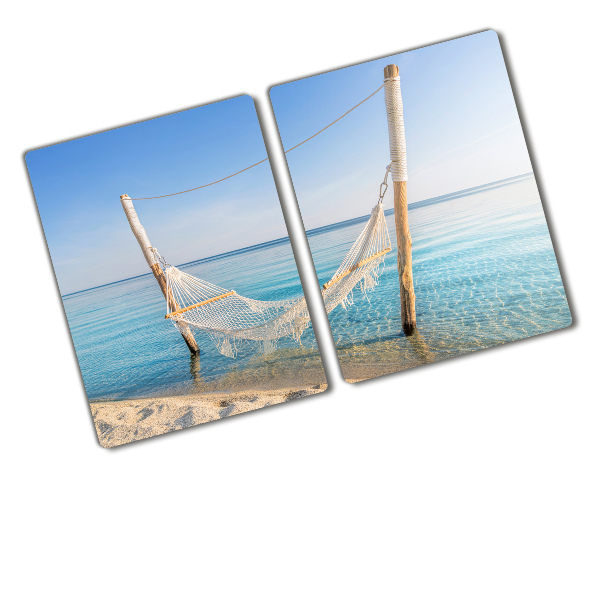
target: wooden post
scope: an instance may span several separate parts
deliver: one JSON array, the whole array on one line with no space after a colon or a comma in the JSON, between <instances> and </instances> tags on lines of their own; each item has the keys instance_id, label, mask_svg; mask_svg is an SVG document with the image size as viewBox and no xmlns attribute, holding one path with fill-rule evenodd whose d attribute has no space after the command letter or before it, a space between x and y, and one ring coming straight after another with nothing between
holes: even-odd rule
<instances>
[{"instance_id":1,"label":"wooden post","mask_svg":"<svg viewBox=\"0 0 600 600\"><path fill-rule=\"evenodd\" d=\"M384 68L385 98L388 126L390 153L392 165L391 170L394 188L394 211L398 253L398 267L400 283L401 311L401 322L404 333L408 336L412 335L416 329L416 314L412 270L412 242L409 230L406 183L407 179L406 150L402 101L400 87L399 68L395 65L389 65Z\"/></svg>"},{"instance_id":2,"label":"wooden post","mask_svg":"<svg viewBox=\"0 0 600 600\"><path fill-rule=\"evenodd\" d=\"M179 310L180 306L167 288L166 279L165 275L152 250L152 245L143 226L140 221L132 201L127 194L120 196L122 205L134 235L138 242L141 248L145 258L160 287L166 300L170 312ZM185 326L179 326L180 332L190 351L194 355L199 353L199 349L196 341L189 327Z\"/></svg>"}]
</instances>

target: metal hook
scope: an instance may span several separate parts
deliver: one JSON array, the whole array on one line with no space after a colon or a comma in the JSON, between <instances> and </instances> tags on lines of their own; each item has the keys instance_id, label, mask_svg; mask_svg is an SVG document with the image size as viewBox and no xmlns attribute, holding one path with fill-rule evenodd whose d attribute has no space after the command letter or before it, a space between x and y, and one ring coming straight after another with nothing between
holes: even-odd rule
<instances>
[{"instance_id":1,"label":"metal hook","mask_svg":"<svg viewBox=\"0 0 600 600\"><path fill-rule=\"evenodd\" d=\"M383 202L383 198L388 188L388 184L387 182L389 173L391 169L392 163L391 163L387 166L383 182L380 186L379 200L379 204Z\"/></svg>"}]
</instances>

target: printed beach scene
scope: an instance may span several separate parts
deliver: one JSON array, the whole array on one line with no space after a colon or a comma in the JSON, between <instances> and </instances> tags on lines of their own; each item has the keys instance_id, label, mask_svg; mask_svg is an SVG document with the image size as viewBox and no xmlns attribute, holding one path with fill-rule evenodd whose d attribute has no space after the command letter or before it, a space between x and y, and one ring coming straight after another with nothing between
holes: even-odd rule
<instances>
[{"instance_id":1,"label":"printed beach scene","mask_svg":"<svg viewBox=\"0 0 600 600\"><path fill-rule=\"evenodd\" d=\"M270 96L284 147L295 144L309 122L327 124L336 113L346 117L324 133L313 147L298 150L287 158L317 274L324 293L330 273L350 251L359 256L358 268L371 271L344 301L344 309L328 314L344 378L356 382L570 326L571 316L497 35L490 31L272 87Z\"/></svg>"},{"instance_id":2,"label":"printed beach scene","mask_svg":"<svg viewBox=\"0 0 600 600\"><path fill-rule=\"evenodd\" d=\"M83 380L101 446L110 447L323 392L327 384L271 171L253 101L248 95L239 97L29 152L26 160Z\"/></svg>"}]
</instances>

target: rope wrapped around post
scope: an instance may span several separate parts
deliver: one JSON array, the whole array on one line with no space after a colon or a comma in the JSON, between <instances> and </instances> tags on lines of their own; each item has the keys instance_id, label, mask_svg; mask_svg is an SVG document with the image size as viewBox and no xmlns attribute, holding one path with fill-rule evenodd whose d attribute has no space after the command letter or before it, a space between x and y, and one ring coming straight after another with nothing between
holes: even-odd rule
<instances>
[{"instance_id":1,"label":"rope wrapped around post","mask_svg":"<svg viewBox=\"0 0 600 600\"><path fill-rule=\"evenodd\" d=\"M406 146L402 99L399 76L385 78L385 102L387 115L391 165L392 180L407 182Z\"/></svg>"}]
</instances>

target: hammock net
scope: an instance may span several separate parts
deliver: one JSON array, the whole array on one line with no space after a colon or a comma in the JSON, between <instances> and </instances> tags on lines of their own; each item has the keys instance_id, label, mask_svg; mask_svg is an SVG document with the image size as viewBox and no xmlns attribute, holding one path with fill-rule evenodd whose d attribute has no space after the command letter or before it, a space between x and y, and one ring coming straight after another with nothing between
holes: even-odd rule
<instances>
[{"instance_id":1,"label":"hammock net","mask_svg":"<svg viewBox=\"0 0 600 600\"><path fill-rule=\"evenodd\" d=\"M267 354L277 348L277 340L288 337L300 344L302 335L310 323L310 317L304 296L294 299L279 301L263 301L244 297L236 292L202 280L165 263L156 250L152 249L165 271L167 287L167 318L181 331L185 331L188 327L205 332L211 339L221 354L233 358L243 346L251 346ZM321 289L327 314L340 304L344 307L352 303L352 292L358 285L364 294L377 285L386 254L392 250L381 198L371 212L370 218L335 273Z\"/></svg>"}]
</instances>

